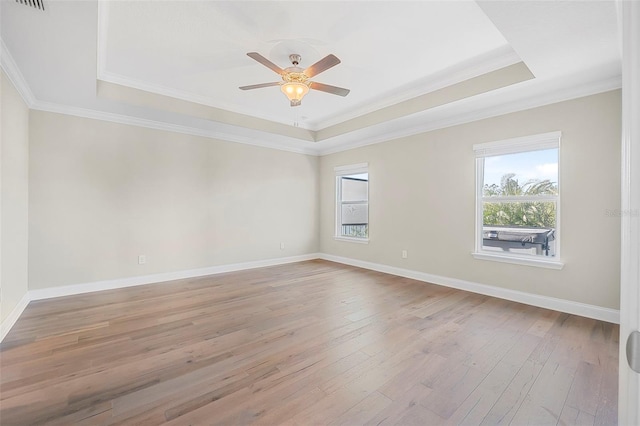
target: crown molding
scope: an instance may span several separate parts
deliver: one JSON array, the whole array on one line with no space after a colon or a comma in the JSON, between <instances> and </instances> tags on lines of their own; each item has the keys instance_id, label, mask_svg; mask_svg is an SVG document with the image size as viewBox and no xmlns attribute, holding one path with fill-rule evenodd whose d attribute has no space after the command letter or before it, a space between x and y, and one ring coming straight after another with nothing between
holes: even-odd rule
<instances>
[{"instance_id":1,"label":"crown molding","mask_svg":"<svg viewBox=\"0 0 640 426\"><path fill-rule=\"evenodd\" d=\"M229 142L238 143L302 154L317 156L317 149L313 147L295 146L299 144L308 144L310 142L253 130L236 127L237 133L231 133L221 130L213 130L175 124L97 110L66 105L40 100L36 98L1 37L0 39L0 65L26 104L30 109L104 121L147 128L215 139ZM283 145L284 140L288 141L292 145Z\"/></svg>"},{"instance_id":2,"label":"crown molding","mask_svg":"<svg viewBox=\"0 0 640 426\"><path fill-rule=\"evenodd\" d=\"M618 89L621 87L621 76L614 76L559 90L554 86L533 96L523 97L513 101L509 101L493 107L486 107L478 106L473 110L457 114L452 112L445 118L434 120L424 119L426 114L434 110L446 108L454 108L464 105L464 100L449 104L407 117L402 118L378 126L374 129L368 128L332 138L318 143L318 155L322 156L397 139L444 128L543 106ZM477 95L483 97L494 96L492 93Z\"/></svg>"},{"instance_id":3,"label":"crown molding","mask_svg":"<svg viewBox=\"0 0 640 426\"><path fill-rule=\"evenodd\" d=\"M505 67L521 62L520 58L509 45L502 47L451 66L420 80L409 83L392 92L387 92L355 107L346 113L338 113L317 122L310 122L312 129L317 131L321 129L345 122L358 117L429 93Z\"/></svg>"},{"instance_id":4,"label":"crown molding","mask_svg":"<svg viewBox=\"0 0 640 426\"><path fill-rule=\"evenodd\" d=\"M289 146L283 145L282 142L285 137L242 128L237 128L238 133L234 134L219 130L211 130L169 123L91 109L71 106L38 100L35 96L2 40L0 38L0 65L3 70L18 92L29 109L62 114L147 128L215 139L229 142L238 143L314 156L318 155L315 147ZM287 137L294 144L308 144L310 142Z\"/></svg>"},{"instance_id":5,"label":"crown molding","mask_svg":"<svg viewBox=\"0 0 640 426\"><path fill-rule=\"evenodd\" d=\"M220 102L215 102L209 97L197 95L189 92L170 88L157 84L149 83L138 80L107 71L103 69L98 71L98 79L107 82L168 97L230 112L285 125L290 125L289 123L275 117L257 113L252 111L250 115L245 111L242 111L234 105ZM297 127L312 131L314 130L301 124Z\"/></svg>"},{"instance_id":6,"label":"crown molding","mask_svg":"<svg viewBox=\"0 0 640 426\"><path fill-rule=\"evenodd\" d=\"M27 82L14 60L3 40L0 37L0 65L28 107L32 108L36 101L36 99Z\"/></svg>"},{"instance_id":7,"label":"crown molding","mask_svg":"<svg viewBox=\"0 0 640 426\"><path fill-rule=\"evenodd\" d=\"M237 128L239 134L232 134L224 131L204 129L200 128L152 120L120 114L113 113L41 101L36 101L30 108L34 110L56 113L134 126L190 135L255 146L308 155L317 155L317 150L311 147L287 146L269 139L276 139L280 142L284 137L271 135L262 132L257 136L253 134L247 129ZM310 143L302 140L292 140L297 144Z\"/></svg>"},{"instance_id":8,"label":"crown molding","mask_svg":"<svg viewBox=\"0 0 640 426\"><path fill-rule=\"evenodd\" d=\"M16 88L29 108L37 110L69 115L197 136L314 156L322 156L453 126L591 95L621 88L621 76L596 79L584 84L570 86L571 77L558 84L567 88L558 90L557 84L532 96L526 96L491 107L476 106L472 111L456 113L455 109L463 109L466 99L371 127L361 129L316 143L228 125L233 128L224 130L193 127L85 108L76 107L38 100L33 93L6 46L0 37L0 65ZM435 120L424 119L426 114L447 108L455 110L448 113L447 117ZM472 98L487 98L495 95L491 92Z\"/></svg>"}]
</instances>

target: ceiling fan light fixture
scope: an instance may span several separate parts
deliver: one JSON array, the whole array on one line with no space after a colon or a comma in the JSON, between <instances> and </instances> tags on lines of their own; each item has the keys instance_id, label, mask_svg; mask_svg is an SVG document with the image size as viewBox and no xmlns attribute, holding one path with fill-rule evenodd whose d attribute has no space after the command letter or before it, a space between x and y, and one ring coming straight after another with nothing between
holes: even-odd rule
<instances>
[{"instance_id":1,"label":"ceiling fan light fixture","mask_svg":"<svg viewBox=\"0 0 640 426\"><path fill-rule=\"evenodd\" d=\"M290 101L292 107L295 106L299 106L303 97L309 92L309 85L305 83L301 82L286 82L280 85L281 90Z\"/></svg>"},{"instance_id":2,"label":"ceiling fan light fixture","mask_svg":"<svg viewBox=\"0 0 640 426\"><path fill-rule=\"evenodd\" d=\"M301 60L300 54L291 54L289 57L293 66L283 69L281 68L257 52L250 52L246 55L267 67L281 76L283 82L264 83L238 87L241 90L249 90L267 87L280 86L281 90L289 100L292 107L301 105L302 98L312 89L344 97L351 92L347 89L311 81L309 79L318 74L340 63L340 60L334 55L330 54L304 70L298 66Z\"/></svg>"}]
</instances>

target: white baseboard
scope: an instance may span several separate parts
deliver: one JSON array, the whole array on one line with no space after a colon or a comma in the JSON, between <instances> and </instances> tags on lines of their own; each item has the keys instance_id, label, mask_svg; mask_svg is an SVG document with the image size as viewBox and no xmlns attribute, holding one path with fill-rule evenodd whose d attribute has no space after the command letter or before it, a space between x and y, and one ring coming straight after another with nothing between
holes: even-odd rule
<instances>
[{"instance_id":1,"label":"white baseboard","mask_svg":"<svg viewBox=\"0 0 640 426\"><path fill-rule=\"evenodd\" d=\"M321 253L320 258L326 260L413 279L421 281L481 294L544 308L618 324L620 321L620 314L618 310L561 299L513 290L452 278L380 264Z\"/></svg>"},{"instance_id":2,"label":"white baseboard","mask_svg":"<svg viewBox=\"0 0 640 426\"><path fill-rule=\"evenodd\" d=\"M202 268L134 277L55 287L33 290L29 292L31 300L38 300L79 294L156 283L223 273L291 263L315 259L319 259L319 254L314 253L302 255L246 262Z\"/></svg>"},{"instance_id":3,"label":"white baseboard","mask_svg":"<svg viewBox=\"0 0 640 426\"><path fill-rule=\"evenodd\" d=\"M318 253L254 261L195 269L118 279L48 288L28 291L11 313L0 325L1 329L0 342L3 340L20 316L30 301L46 299L127 287L156 283L223 273L278 265L316 259L320 257Z\"/></svg>"},{"instance_id":4,"label":"white baseboard","mask_svg":"<svg viewBox=\"0 0 640 426\"><path fill-rule=\"evenodd\" d=\"M528 293L447 277L349 258L322 253L313 253L302 255L247 262L135 277L56 287L29 291L20 301L10 314L0 325L0 342L3 340L31 300L38 300L59 297L168 281L278 265L316 259L322 259L435 284L549 309L618 324L620 320L619 311L612 309L561 299Z\"/></svg>"},{"instance_id":5,"label":"white baseboard","mask_svg":"<svg viewBox=\"0 0 640 426\"><path fill-rule=\"evenodd\" d=\"M1 322L0 327L0 342L2 342L8 333L14 325L21 315L31 300L28 291L21 299L14 308L8 316Z\"/></svg>"}]
</instances>

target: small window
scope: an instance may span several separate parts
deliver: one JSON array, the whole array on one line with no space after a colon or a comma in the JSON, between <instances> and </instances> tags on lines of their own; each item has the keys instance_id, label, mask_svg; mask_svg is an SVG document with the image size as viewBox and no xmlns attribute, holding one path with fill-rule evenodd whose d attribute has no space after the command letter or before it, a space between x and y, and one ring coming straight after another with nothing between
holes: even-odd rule
<instances>
[{"instance_id":1,"label":"small window","mask_svg":"<svg viewBox=\"0 0 640 426\"><path fill-rule=\"evenodd\" d=\"M347 166L335 167L336 179L336 230L335 235L336 239L354 240L358 242L367 242L369 237L368 199L369 187L369 182L368 165L366 163Z\"/></svg>"},{"instance_id":2,"label":"small window","mask_svg":"<svg viewBox=\"0 0 640 426\"><path fill-rule=\"evenodd\" d=\"M553 267L562 266L558 260L560 236L559 229L559 201L560 197L558 165L560 132L545 134L503 141L474 145L476 157L476 218L476 257L504 261Z\"/></svg>"}]
</instances>

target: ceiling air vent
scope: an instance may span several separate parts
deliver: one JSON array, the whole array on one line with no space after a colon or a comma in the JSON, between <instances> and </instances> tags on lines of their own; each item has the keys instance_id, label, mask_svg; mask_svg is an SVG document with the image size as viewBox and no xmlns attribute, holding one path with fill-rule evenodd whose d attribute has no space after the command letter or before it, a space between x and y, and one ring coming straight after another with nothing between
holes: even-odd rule
<instances>
[{"instance_id":1,"label":"ceiling air vent","mask_svg":"<svg viewBox=\"0 0 640 426\"><path fill-rule=\"evenodd\" d=\"M32 7L43 11L45 10L44 4L44 0L15 0L16 2L17 3Z\"/></svg>"}]
</instances>

